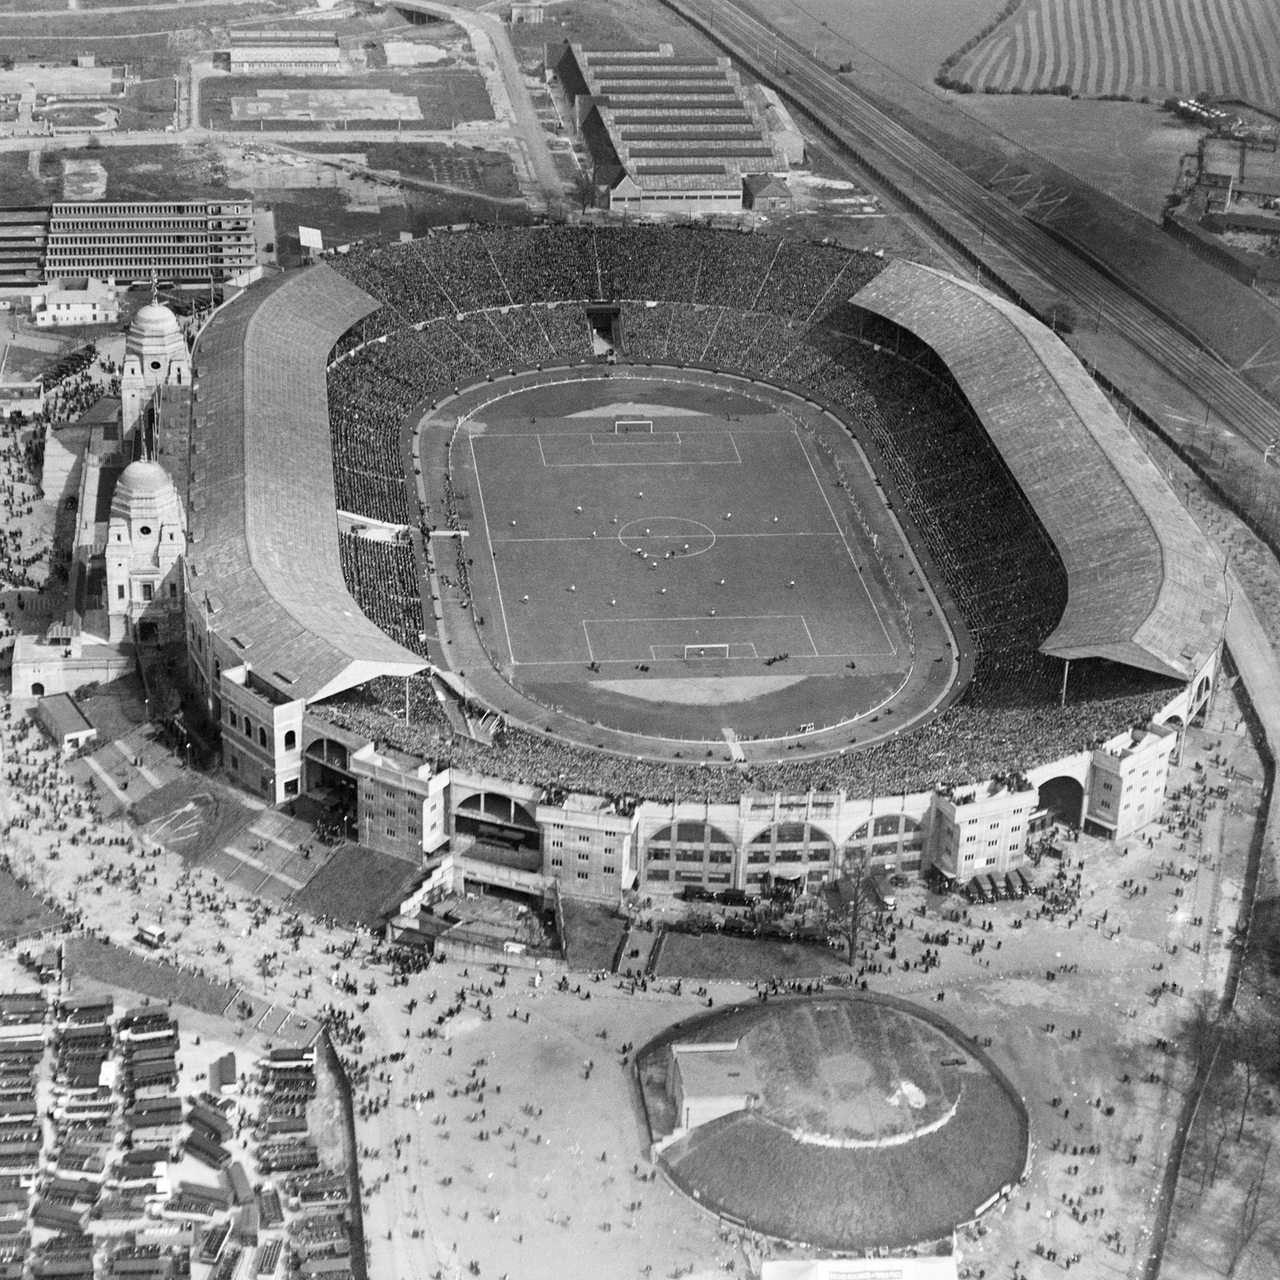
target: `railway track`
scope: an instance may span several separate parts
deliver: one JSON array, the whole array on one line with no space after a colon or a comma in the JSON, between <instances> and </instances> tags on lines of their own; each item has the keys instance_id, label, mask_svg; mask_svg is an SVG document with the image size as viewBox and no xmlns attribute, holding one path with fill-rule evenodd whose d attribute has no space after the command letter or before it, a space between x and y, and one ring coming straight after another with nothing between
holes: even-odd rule
<instances>
[{"instance_id":1,"label":"railway track","mask_svg":"<svg viewBox=\"0 0 1280 1280\"><path fill-rule=\"evenodd\" d=\"M1280 409L1220 358L1023 215L996 192L986 188L790 40L728 0L663 0L664 4L704 32L734 58L797 105L849 153L893 190L899 199L936 224L984 272L1016 294L1022 291L1010 281L1012 264L1109 328L1174 378L1223 425L1261 452L1280 437ZM1013 261L1002 261L1002 249Z\"/></svg>"}]
</instances>

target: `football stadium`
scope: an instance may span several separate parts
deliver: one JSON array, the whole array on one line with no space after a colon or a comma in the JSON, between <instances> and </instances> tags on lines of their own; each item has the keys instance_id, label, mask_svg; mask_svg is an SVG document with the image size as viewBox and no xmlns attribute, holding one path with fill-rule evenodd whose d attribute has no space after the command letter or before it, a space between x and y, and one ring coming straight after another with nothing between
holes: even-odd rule
<instances>
[{"instance_id":1,"label":"football stadium","mask_svg":"<svg viewBox=\"0 0 1280 1280\"><path fill-rule=\"evenodd\" d=\"M1079 361L1042 323L988 290L924 266L800 240L690 226L551 226L443 231L389 246L356 245L254 288L216 314L197 344L186 604L192 672L221 731L226 771L276 803L310 794L347 807L367 845L413 859L453 846L442 875L609 897L633 887L760 890L773 877L823 884L861 851L900 871L1005 873L1036 823L1055 818L1123 836L1156 789L1180 731L1204 706L1221 646L1227 603L1222 563ZM957 830L988 809L1007 824L986 858L955 849ZM564 840L584 846L566 866Z\"/></svg>"}]
</instances>

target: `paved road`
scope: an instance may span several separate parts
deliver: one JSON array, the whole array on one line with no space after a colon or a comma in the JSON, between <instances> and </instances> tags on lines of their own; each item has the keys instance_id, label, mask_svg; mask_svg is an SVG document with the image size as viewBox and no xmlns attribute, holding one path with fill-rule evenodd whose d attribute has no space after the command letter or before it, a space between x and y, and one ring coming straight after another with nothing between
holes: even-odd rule
<instances>
[{"instance_id":1,"label":"paved road","mask_svg":"<svg viewBox=\"0 0 1280 1280\"><path fill-rule=\"evenodd\" d=\"M564 203L564 184L557 170L543 129L502 21L491 14L460 9L432 0L395 0L399 10L413 10L445 17L467 30L483 71L487 54L494 58L504 93L495 92L497 86L486 76L498 121L510 121L522 140L546 210L553 213Z\"/></svg>"}]
</instances>

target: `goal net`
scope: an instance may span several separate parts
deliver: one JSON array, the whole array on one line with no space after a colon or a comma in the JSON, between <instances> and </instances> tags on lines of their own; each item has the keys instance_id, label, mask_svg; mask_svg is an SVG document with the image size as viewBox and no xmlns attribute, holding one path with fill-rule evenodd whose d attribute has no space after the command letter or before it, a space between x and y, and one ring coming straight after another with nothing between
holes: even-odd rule
<instances>
[{"instance_id":1,"label":"goal net","mask_svg":"<svg viewBox=\"0 0 1280 1280\"><path fill-rule=\"evenodd\" d=\"M713 644L691 645L686 644L684 648L684 659L727 659L729 655L729 644Z\"/></svg>"},{"instance_id":2,"label":"goal net","mask_svg":"<svg viewBox=\"0 0 1280 1280\"><path fill-rule=\"evenodd\" d=\"M629 434L653 434L653 420L634 419L615 420L614 427L614 433L618 435Z\"/></svg>"}]
</instances>

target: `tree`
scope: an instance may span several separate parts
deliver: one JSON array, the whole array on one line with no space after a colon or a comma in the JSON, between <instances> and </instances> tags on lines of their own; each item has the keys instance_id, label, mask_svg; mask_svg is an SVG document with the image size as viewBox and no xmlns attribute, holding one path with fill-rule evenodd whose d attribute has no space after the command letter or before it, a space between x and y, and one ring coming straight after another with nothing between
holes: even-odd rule
<instances>
[{"instance_id":1,"label":"tree","mask_svg":"<svg viewBox=\"0 0 1280 1280\"><path fill-rule=\"evenodd\" d=\"M594 165L590 171L579 169L574 179L574 191L579 203L580 212L584 212L589 207L594 206L597 196L597 187L595 169Z\"/></svg>"},{"instance_id":2,"label":"tree","mask_svg":"<svg viewBox=\"0 0 1280 1280\"><path fill-rule=\"evenodd\" d=\"M1190 1052L1194 1073L1197 1077L1210 1061L1218 1046L1223 1032L1222 1010L1218 1000L1210 991L1202 991L1193 999L1190 1010L1183 1023L1182 1038Z\"/></svg>"},{"instance_id":3,"label":"tree","mask_svg":"<svg viewBox=\"0 0 1280 1280\"><path fill-rule=\"evenodd\" d=\"M880 908L880 902L870 879L870 855L865 849L851 855L844 872L834 885L835 907L835 922L840 936L847 946L850 968L854 966L864 932L873 925Z\"/></svg>"},{"instance_id":4,"label":"tree","mask_svg":"<svg viewBox=\"0 0 1280 1280\"><path fill-rule=\"evenodd\" d=\"M1233 1063L1240 1068L1243 1079L1241 1094L1241 1106L1236 1135L1237 1143L1243 1139L1249 1106L1260 1076L1275 1065L1280 1042L1275 1021L1257 1012L1242 1017L1238 1010L1226 1031L1225 1046Z\"/></svg>"}]
</instances>

